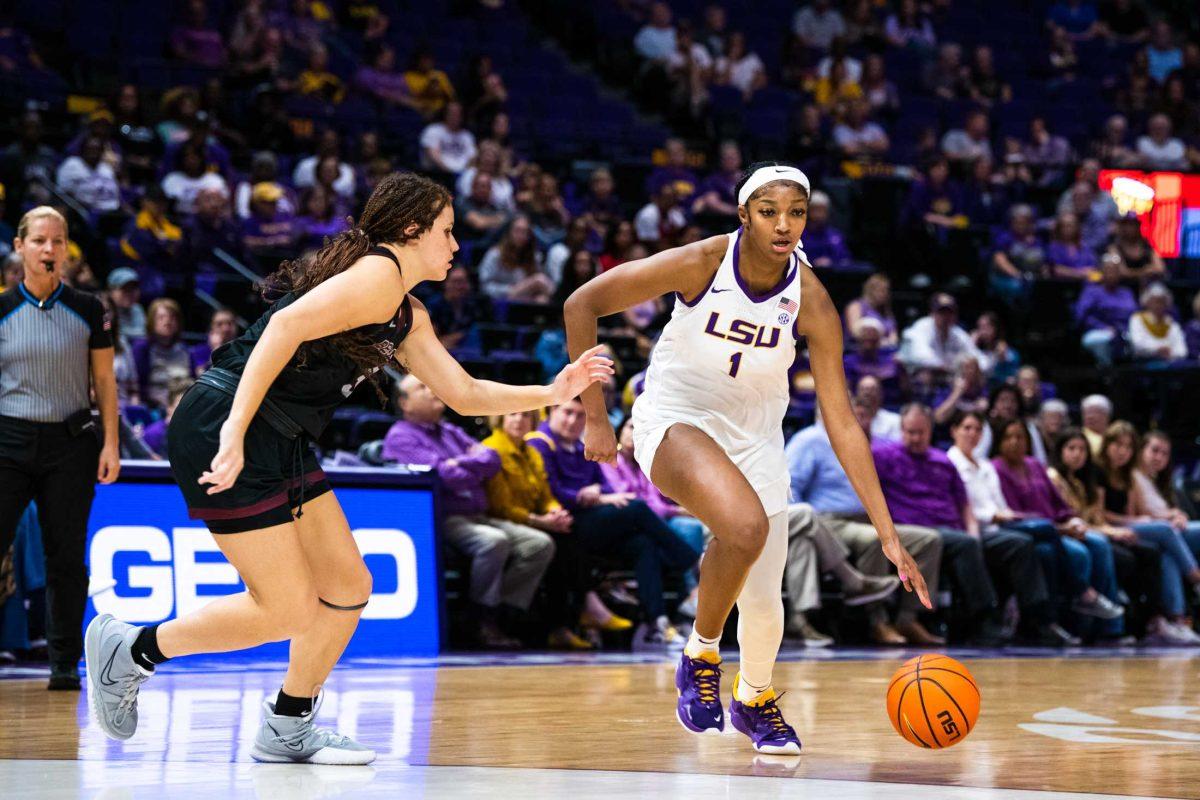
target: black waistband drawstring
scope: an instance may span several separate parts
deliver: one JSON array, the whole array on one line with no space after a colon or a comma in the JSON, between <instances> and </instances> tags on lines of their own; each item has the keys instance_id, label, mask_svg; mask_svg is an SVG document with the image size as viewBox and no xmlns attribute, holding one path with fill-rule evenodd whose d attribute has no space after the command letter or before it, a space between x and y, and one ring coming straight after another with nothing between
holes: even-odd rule
<instances>
[{"instance_id":1,"label":"black waistband drawstring","mask_svg":"<svg viewBox=\"0 0 1200 800\"><path fill-rule=\"evenodd\" d=\"M304 471L305 436L297 436L293 441L292 475L290 483L295 484L298 492L298 502L296 506L296 518L302 518L306 479Z\"/></svg>"}]
</instances>

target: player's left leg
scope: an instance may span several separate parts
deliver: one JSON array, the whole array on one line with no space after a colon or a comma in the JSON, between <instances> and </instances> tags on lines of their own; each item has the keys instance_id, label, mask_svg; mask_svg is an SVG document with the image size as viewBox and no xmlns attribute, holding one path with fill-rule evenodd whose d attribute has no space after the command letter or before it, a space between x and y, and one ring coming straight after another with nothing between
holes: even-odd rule
<instances>
[{"instance_id":1,"label":"player's left leg","mask_svg":"<svg viewBox=\"0 0 1200 800\"><path fill-rule=\"evenodd\" d=\"M768 518L768 536L763 550L751 568L737 600L739 614L738 633L740 652L740 670L734 681L734 697L730 707L730 720L735 728L750 737L757 751L775 754L799 754L801 745L793 728L786 723L777 704L778 697L771 685L772 672L782 639L784 627L784 613L781 591L782 578L787 558L788 536L788 514L786 510Z\"/></svg>"}]
</instances>

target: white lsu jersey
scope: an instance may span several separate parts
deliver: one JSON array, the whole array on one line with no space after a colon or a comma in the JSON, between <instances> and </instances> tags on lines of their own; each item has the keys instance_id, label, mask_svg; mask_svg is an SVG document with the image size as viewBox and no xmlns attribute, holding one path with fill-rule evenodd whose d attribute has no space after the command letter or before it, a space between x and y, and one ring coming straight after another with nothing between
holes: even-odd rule
<instances>
[{"instance_id":1,"label":"white lsu jersey","mask_svg":"<svg viewBox=\"0 0 1200 800\"><path fill-rule=\"evenodd\" d=\"M801 263L808 263L799 247L791 254L785 275L777 286L763 294L755 294L743 281L738 271L740 230L728 235L727 250L707 289L689 304L680 296L651 356L643 393L637 398L632 411L637 459L648 476L661 438L671 425L682 422L702 430L724 449L761 497L767 516L784 511L789 500L789 482L781 424L790 400L788 372L796 357L796 322L801 300Z\"/></svg>"}]
</instances>

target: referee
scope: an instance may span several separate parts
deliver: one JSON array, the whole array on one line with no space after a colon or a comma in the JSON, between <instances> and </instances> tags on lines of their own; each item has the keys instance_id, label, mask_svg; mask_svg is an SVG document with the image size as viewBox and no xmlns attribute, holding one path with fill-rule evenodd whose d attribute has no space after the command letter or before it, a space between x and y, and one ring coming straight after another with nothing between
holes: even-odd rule
<instances>
[{"instance_id":1,"label":"referee","mask_svg":"<svg viewBox=\"0 0 1200 800\"><path fill-rule=\"evenodd\" d=\"M78 663L82 653L82 624L88 595L88 576L85 564L86 530L96 481L112 483L119 475L118 406L110 325L99 299L63 284L60 276L67 259L67 222L55 209L44 206L29 210L20 220L14 245L23 262L24 280L0 295L0 553L5 553L13 542L18 521L30 502L36 499L47 564L47 635L51 672L49 690L79 690ZM90 409L89 377L94 388L103 423L103 448Z\"/></svg>"}]
</instances>

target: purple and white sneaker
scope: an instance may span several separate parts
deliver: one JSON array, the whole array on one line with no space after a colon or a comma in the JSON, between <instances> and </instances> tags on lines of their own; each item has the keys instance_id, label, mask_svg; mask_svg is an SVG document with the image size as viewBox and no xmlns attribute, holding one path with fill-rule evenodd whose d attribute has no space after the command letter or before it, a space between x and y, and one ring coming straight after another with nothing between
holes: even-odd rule
<instances>
[{"instance_id":1,"label":"purple and white sneaker","mask_svg":"<svg viewBox=\"0 0 1200 800\"><path fill-rule=\"evenodd\" d=\"M724 711L720 698L720 656L716 653L702 653L695 659L683 653L676 674L676 685L678 694L677 717L682 726L693 734L720 734L724 729Z\"/></svg>"},{"instance_id":2,"label":"purple and white sneaker","mask_svg":"<svg viewBox=\"0 0 1200 800\"><path fill-rule=\"evenodd\" d=\"M750 738L755 749L760 753L776 755L798 755L801 751L801 743L794 729L784 721L781 711L777 704L778 697L770 687L749 704L736 700L736 692L740 674L735 679L735 695L730 706L730 717L733 727Z\"/></svg>"}]
</instances>

